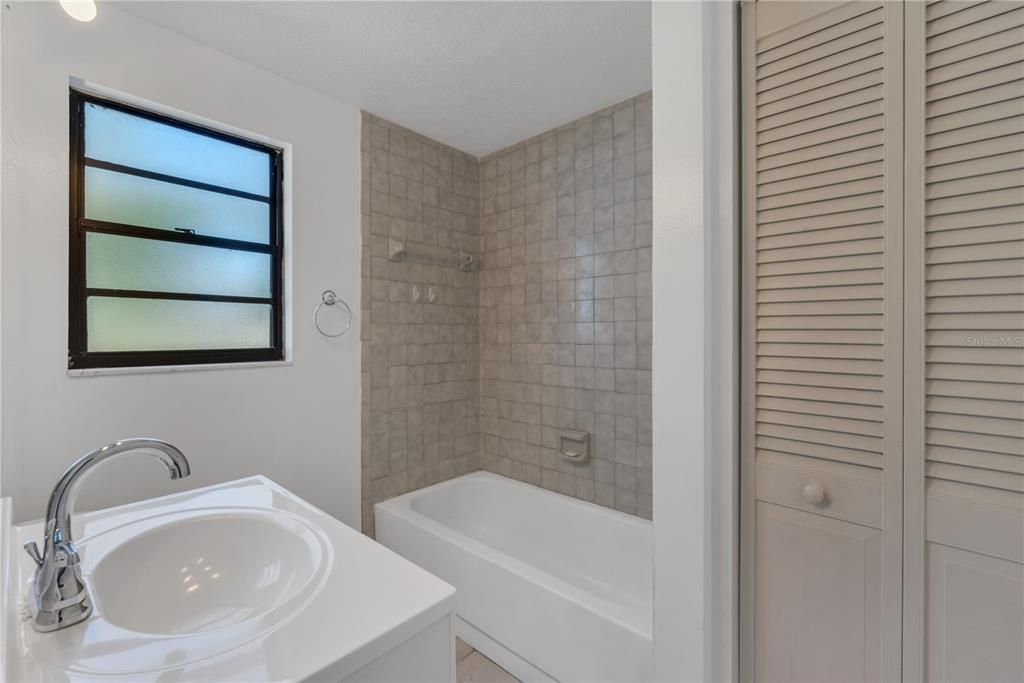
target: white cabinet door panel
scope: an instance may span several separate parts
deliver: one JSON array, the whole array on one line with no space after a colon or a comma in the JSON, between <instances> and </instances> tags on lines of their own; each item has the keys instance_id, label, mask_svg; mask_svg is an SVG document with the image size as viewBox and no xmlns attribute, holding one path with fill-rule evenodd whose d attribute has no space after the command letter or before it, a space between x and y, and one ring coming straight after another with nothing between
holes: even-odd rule
<instances>
[{"instance_id":1,"label":"white cabinet door panel","mask_svg":"<svg viewBox=\"0 0 1024 683\"><path fill-rule=\"evenodd\" d=\"M880 530L768 503L757 503L756 655L755 674L757 681L814 681L818 683L881 680L883 535Z\"/></svg>"},{"instance_id":2,"label":"white cabinet door panel","mask_svg":"<svg viewBox=\"0 0 1024 683\"><path fill-rule=\"evenodd\" d=\"M1024 565L931 542L927 546L928 595L926 656L927 680L936 683L972 682L1013 683L1024 681Z\"/></svg>"}]
</instances>

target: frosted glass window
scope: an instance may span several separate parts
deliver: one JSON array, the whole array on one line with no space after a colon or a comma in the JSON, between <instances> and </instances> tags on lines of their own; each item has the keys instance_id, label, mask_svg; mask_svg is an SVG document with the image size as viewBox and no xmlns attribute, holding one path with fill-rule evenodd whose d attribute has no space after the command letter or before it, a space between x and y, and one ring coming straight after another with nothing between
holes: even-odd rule
<instances>
[{"instance_id":1,"label":"frosted glass window","mask_svg":"<svg viewBox=\"0 0 1024 683\"><path fill-rule=\"evenodd\" d=\"M270 346L271 306L263 304L155 299L137 299L90 296L87 301L88 352L160 351L263 348Z\"/></svg>"},{"instance_id":2,"label":"frosted glass window","mask_svg":"<svg viewBox=\"0 0 1024 683\"><path fill-rule=\"evenodd\" d=\"M271 158L268 152L237 144L93 103L85 103L85 154L88 158L233 189L262 196L270 195L269 169Z\"/></svg>"},{"instance_id":3,"label":"frosted glass window","mask_svg":"<svg viewBox=\"0 0 1024 683\"><path fill-rule=\"evenodd\" d=\"M269 254L97 233L87 234L86 263L86 284L89 289L118 289L266 298L271 296L271 258Z\"/></svg>"},{"instance_id":4,"label":"frosted glass window","mask_svg":"<svg viewBox=\"0 0 1024 683\"><path fill-rule=\"evenodd\" d=\"M88 368L270 361L284 358L282 187L282 153L279 149L78 92L71 91L71 153L69 311L68 368Z\"/></svg>"},{"instance_id":5,"label":"frosted glass window","mask_svg":"<svg viewBox=\"0 0 1024 683\"><path fill-rule=\"evenodd\" d=\"M166 230L193 229L197 234L267 244L270 238L271 206L268 202L242 198L93 167L85 167L85 197L84 216L88 219Z\"/></svg>"}]
</instances>

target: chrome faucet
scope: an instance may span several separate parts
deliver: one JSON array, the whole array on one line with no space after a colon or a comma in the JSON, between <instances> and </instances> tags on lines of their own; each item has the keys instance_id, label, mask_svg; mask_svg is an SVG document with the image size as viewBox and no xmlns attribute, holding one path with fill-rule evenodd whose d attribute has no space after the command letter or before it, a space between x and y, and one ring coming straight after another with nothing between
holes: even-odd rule
<instances>
[{"instance_id":1,"label":"chrome faucet","mask_svg":"<svg viewBox=\"0 0 1024 683\"><path fill-rule=\"evenodd\" d=\"M71 513L83 479L95 466L114 456L132 451L149 451L166 466L172 480L190 476L189 462L178 448L161 440L149 438L130 438L113 443L85 454L69 467L55 487L49 499L44 527L43 550L41 554L35 540L25 543L24 548L37 565L33 581L31 606L34 629L41 632L53 631L84 621L92 613L92 603L81 574L80 559L73 545L71 526Z\"/></svg>"}]
</instances>

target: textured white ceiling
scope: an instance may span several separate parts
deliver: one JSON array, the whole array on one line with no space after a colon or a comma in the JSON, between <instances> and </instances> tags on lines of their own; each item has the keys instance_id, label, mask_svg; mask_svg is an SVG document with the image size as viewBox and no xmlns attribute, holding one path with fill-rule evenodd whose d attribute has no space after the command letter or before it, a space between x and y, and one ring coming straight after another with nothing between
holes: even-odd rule
<instances>
[{"instance_id":1,"label":"textured white ceiling","mask_svg":"<svg viewBox=\"0 0 1024 683\"><path fill-rule=\"evenodd\" d=\"M651 88L651 17L650 2L200 2L190 1L118 2L128 12L477 156L486 154Z\"/></svg>"}]
</instances>

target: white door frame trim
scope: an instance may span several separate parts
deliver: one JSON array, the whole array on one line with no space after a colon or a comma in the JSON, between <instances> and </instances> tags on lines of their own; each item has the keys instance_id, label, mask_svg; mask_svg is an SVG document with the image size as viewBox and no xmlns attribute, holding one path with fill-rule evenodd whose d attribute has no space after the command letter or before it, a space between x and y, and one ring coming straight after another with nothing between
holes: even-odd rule
<instances>
[{"instance_id":1,"label":"white door frame trim","mask_svg":"<svg viewBox=\"0 0 1024 683\"><path fill-rule=\"evenodd\" d=\"M653 378L654 480L654 677L656 681L735 681L738 669L738 455L737 438L738 278L736 49L737 6L735 2L660 2L653 3L654 161L654 374Z\"/></svg>"}]
</instances>

